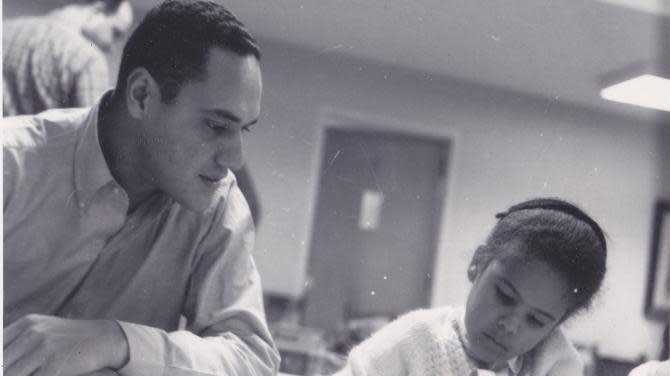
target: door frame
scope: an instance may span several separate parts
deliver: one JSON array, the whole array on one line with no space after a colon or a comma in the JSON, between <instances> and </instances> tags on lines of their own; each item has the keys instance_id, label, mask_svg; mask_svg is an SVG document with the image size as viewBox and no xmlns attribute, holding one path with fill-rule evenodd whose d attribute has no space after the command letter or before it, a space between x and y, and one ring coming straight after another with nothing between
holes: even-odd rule
<instances>
[{"instance_id":1,"label":"door frame","mask_svg":"<svg viewBox=\"0 0 670 376\"><path fill-rule=\"evenodd\" d=\"M392 117L329 106L322 106L317 113L317 131L316 144L312 158L314 162L310 176L312 177L310 193L311 197L306 208L306 213L309 219L304 254L307 256L302 259L303 265L301 265L303 283L298 297L302 303L309 292L311 282L309 272L313 239L313 231L316 219L320 186L322 159L326 144L326 132L331 129L360 131L361 130L401 134L425 138L448 139L450 148L448 157L442 205L436 225L434 259L432 284L430 288L429 306L435 301L435 282L439 278L435 277L444 256L440 251L445 241L443 228L450 225L451 220L447 208L452 207L451 203L456 185L457 177L455 173L459 158L459 132L446 124L427 123L407 118ZM414 125L408 129L408 124Z\"/></svg>"}]
</instances>

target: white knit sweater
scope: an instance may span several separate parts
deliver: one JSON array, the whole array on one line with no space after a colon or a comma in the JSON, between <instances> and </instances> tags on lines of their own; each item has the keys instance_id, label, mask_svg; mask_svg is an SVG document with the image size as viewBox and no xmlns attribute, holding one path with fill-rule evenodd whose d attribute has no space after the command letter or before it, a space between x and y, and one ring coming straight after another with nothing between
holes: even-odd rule
<instances>
[{"instance_id":1,"label":"white knit sweater","mask_svg":"<svg viewBox=\"0 0 670 376\"><path fill-rule=\"evenodd\" d=\"M477 375L477 371L465 353L458 335L464 332L462 321L463 308L444 307L440 308L412 311L387 325L353 349L349 355L346 366L335 376L464 376ZM583 375L583 367L578 354L558 328L544 340L528 353L523 355L521 361L523 365L518 374L510 370L509 376L576 376Z\"/></svg>"}]
</instances>

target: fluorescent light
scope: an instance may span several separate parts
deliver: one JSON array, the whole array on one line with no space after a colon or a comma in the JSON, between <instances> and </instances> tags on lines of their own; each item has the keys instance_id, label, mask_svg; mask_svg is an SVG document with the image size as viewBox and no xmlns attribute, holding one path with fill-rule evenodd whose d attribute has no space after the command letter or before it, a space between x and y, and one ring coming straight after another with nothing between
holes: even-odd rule
<instances>
[{"instance_id":1,"label":"fluorescent light","mask_svg":"<svg viewBox=\"0 0 670 376\"><path fill-rule=\"evenodd\" d=\"M670 14L670 6L668 6L667 0L595 0L599 2L621 7L631 9L637 11L650 13L654 15L666 15Z\"/></svg>"},{"instance_id":2,"label":"fluorescent light","mask_svg":"<svg viewBox=\"0 0 670 376\"><path fill-rule=\"evenodd\" d=\"M670 79L665 78L649 74L645 74L610 86L601 90L600 94L602 98L613 101L670 112Z\"/></svg>"}]
</instances>

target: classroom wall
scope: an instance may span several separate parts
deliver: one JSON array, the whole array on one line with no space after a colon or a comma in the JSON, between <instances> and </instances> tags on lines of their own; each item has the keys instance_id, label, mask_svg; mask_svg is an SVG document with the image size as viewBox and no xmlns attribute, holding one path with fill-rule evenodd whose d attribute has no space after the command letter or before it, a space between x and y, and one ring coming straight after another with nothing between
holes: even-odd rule
<instances>
[{"instance_id":1,"label":"classroom wall","mask_svg":"<svg viewBox=\"0 0 670 376\"><path fill-rule=\"evenodd\" d=\"M609 115L551 100L535 98L488 87L481 87L415 72L390 68L321 51L309 51L271 40L261 40L264 53L263 64L265 90L262 119L247 140L247 159L263 200L263 221L258 233L256 257L267 291L298 296L308 280L306 270L320 154L319 119L327 112L344 112L364 120L373 119L412 131L454 137L454 151L450 165L448 192L444 207L433 291L433 305L463 304L469 287L465 273L470 254L483 239L494 222L493 214L520 200L539 195L561 196L579 203L601 223L608 233L610 249L605 286L592 311L570 324L570 337L584 343L595 343L602 354L630 359L646 354L653 357L659 344L660 325L647 321L642 314L648 256L652 206L661 190L661 172L670 166L661 154L668 145L658 142L659 125L642 111L631 117Z\"/></svg>"}]
</instances>

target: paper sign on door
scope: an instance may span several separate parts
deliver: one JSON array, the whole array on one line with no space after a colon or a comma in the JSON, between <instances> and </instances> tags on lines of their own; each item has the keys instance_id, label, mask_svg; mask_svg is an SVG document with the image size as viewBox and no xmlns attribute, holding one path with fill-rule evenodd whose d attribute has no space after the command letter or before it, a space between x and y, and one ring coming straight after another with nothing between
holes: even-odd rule
<instances>
[{"instance_id":1,"label":"paper sign on door","mask_svg":"<svg viewBox=\"0 0 670 376\"><path fill-rule=\"evenodd\" d=\"M382 193L378 191L364 190L362 195L359 216L359 228L363 230L376 230L379 226L380 216L384 197Z\"/></svg>"}]
</instances>

